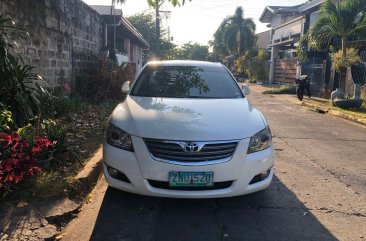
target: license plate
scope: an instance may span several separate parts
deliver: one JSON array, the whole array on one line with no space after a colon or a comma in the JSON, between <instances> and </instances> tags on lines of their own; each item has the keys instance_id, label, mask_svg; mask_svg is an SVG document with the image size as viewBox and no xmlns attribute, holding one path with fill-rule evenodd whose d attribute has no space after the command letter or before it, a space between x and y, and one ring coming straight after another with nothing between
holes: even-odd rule
<instances>
[{"instance_id":1,"label":"license plate","mask_svg":"<svg viewBox=\"0 0 366 241\"><path fill-rule=\"evenodd\" d=\"M169 175L169 185L172 187L183 187L187 186L192 187L198 186L196 187L209 186L213 186L214 173L212 172L170 172Z\"/></svg>"}]
</instances>

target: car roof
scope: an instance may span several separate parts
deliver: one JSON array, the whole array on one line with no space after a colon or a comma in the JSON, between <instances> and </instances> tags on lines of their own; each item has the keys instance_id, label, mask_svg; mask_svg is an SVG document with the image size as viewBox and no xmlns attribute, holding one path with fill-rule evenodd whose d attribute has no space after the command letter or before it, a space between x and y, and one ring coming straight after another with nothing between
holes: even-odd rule
<instances>
[{"instance_id":1,"label":"car roof","mask_svg":"<svg viewBox=\"0 0 366 241\"><path fill-rule=\"evenodd\" d=\"M219 67L224 66L220 63L218 63L203 61L185 60L168 60L164 61L151 61L146 64L150 66L152 65L167 66L190 66L209 67Z\"/></svg>"}]
</instances>

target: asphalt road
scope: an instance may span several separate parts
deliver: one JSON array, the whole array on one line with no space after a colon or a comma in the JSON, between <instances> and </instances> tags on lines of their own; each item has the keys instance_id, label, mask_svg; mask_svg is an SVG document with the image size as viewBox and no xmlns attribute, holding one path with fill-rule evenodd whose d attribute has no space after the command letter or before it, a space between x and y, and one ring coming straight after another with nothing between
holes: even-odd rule
<instances>
[{"instance_id":1,"label":"asphalt road","mask_svg":"<svg viewBox=\"0 0 366 241\"><path fill-rule=\"evenodd\" d=\"M133 241L198 240L202 241L235 240L241 241L246 240L307 240L366 240L366 129L343 120L313 112L274 97L265 96L253 91L249 98L265 115L270 124L273 135L276 152L275 177L271 186L266 190L257 193L239 197L207 200L186 200L146 197L118 191L107 187L103 177L91 197L91 202L83 207L81 214L66 229L63 240L84 240L101 241L114 240Z\"/></svg>"}]
</instances>

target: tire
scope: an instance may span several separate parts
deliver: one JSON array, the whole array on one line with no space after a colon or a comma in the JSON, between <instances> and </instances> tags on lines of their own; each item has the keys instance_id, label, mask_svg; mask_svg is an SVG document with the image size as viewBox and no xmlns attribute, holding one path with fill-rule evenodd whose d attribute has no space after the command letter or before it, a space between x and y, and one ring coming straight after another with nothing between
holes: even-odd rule
<instances>
[{"instance_id":1,"label":"tire","mask_svg":"<svg viewBox=\"0 0 366 241\"><path fill-rule=\"evenodd\" d=\"M296 94L298 99L301 101L303 100L304 92L301 88L297 87L296 90Z\"/></svg>"}]
</instances>

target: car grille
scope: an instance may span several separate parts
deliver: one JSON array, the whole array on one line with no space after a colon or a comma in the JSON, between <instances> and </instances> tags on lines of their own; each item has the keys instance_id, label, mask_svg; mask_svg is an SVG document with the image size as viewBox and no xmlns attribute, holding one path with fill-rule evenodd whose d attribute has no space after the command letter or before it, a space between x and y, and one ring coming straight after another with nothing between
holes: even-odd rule
<instances>
[{"instance_id":1,"label":"car grille","mask_svg":"<svg viewBox=\"0 0 366 241\"><path fill-rule=\"evenodd\" d=\"M169 182L160 181L152 180L148 180L148 181L150 185L151 186L155 188L171 190L193 191L212 190L216 190L228 188L233 184L233 181L217 182L215 182L213 186L195 186L197 187L189 186L185 186L179 187L175 186L173 187L169 186Z\"/></svg>"},{"instance_id":2,"label":"car grille","mask_svg":"<svg viewBox=\"0 0 366 241\"><path fill-rule=\"evenodd\" d=\"M191 152L184 150L184 144L191 142L177 141L171 141L152 139L143 139L151 155L154 159L159 161L191 163L204 162L214 161L217 162L222 162L230 160L232 156L235 151L238 141L209 142L192 142L197 144L201 147L200 151L196 152Z\"/></svg>"}]
</instances>

